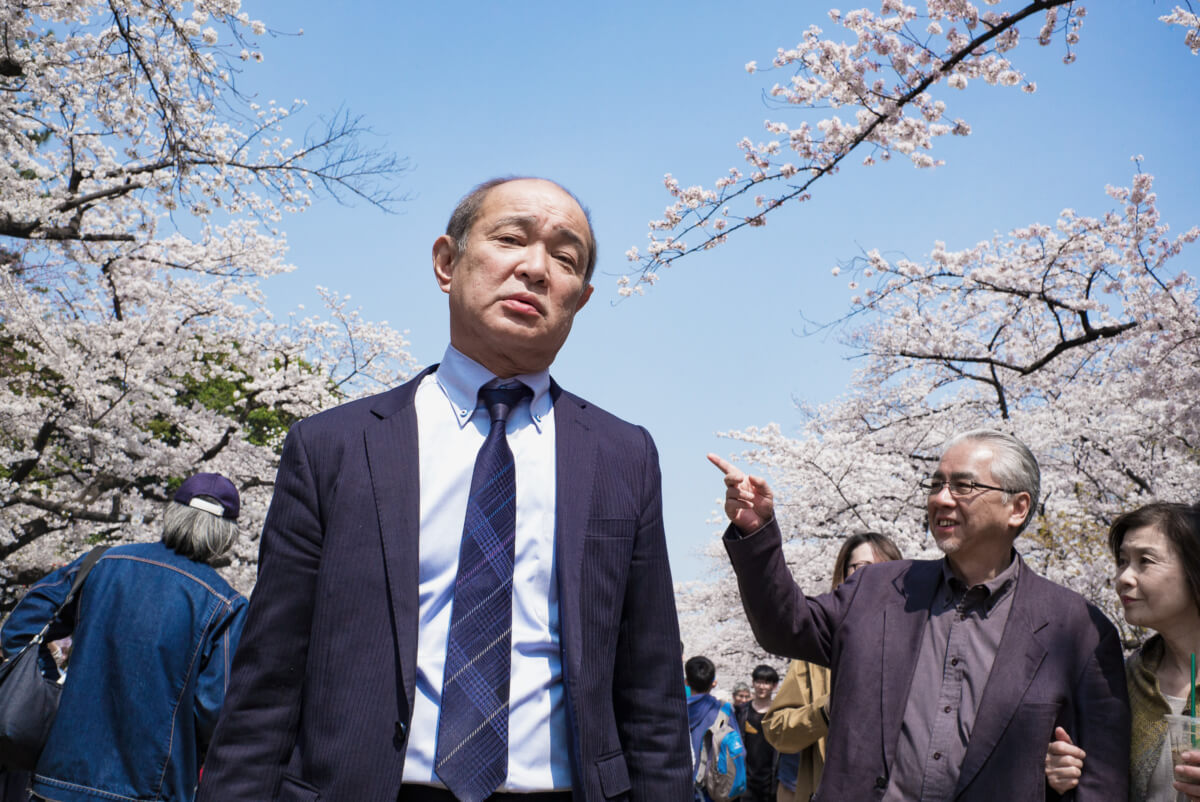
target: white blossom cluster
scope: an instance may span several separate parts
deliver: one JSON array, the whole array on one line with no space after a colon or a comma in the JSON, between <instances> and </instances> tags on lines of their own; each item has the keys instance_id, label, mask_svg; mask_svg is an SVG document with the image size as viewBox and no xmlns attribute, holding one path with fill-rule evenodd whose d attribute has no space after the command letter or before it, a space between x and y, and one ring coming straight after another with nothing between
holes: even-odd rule
<instances>
[{"instance_id":1,"label":"white blossom cluster","mask_svg":"<svg viewBox=\"0 0 1200 802\"><path fill-rule=\"evenodd\" d=\"M1200 55L1200 15L1192 11L1190 4L1187 10L1177 5L1170 14L1159 17L1159 21L1173 25L1178 25L1187 29L1185 36L1185 43L1193 55Z\"/></svg>"},{"instance_id":2,"label":"white blossom cluster","mask_svg":"<svg viewBox=\"0 0 1200 802\"><path fill-rule=\"evenodd\" d=\"M1042 468L1042 491L1035 517L1016 545L1033 569L1080 592L1105 610L1131 643L1139 634L1127 628L1109 584L1113 563L1105 542L1114 515L1154 500L1200 503L1200 287L1175 258L1200 236L1196 227L1173 238L1159 216L1151 176L1137 172L1130 188L1108 188L1119 208L1095 218L1064 210L1054 225L1034 224L956 253L937 243L926 261L889 261L873 251L853 267L859 290L847 324L849 341L866 359L845 397L805 412L806 421L797 436L786 436L776 424L731 434L751 447L739 459L765 467L776 479L777 512L789 544L788 559L805 591L822 590L843 536L873 529L891 536L909 558L935 554L925 533L925 498L917 483L935 468L943 443L957 432L985 426L1011 432L1032 448ZM680 590L686 641L723 640L723 631L738 634L723 646L723 658L741 671L761 658L746 627L737 620L741 602L726 566L711 586ZM723 553L713 555L718 566L728 565Z\"/></svg>"},{"instance_id":3,"label":"white blossom cluster","mask_svg":"<svg viewBox=\"0 0 1200 802\"><path fill-rule=\"evenodd\" d=\"M238 0L46 0L0 5L0 365L0 610L47 568L77 556L87 543L155 539L161 534L160 506L182 479L196 471L223 472L242 490L241 539L227 574L242 591L253 583L257 539L270 495L282 436L290 422L346 398L393 384L413 369L404 337L386 325L363 322L345 299L325 290L323 315L273 320L259 282L287 269L285 238L273 227L284 212L303 209L314 187L387 205L388 192L373 182L397 171L393 160L356 149L357 124L343 116L318 138L297 146L286 135L287 118L304 104L258 106L239 95L234 83L243 61L258 61L245 37L267 29L240 11Z\"/></svg>"},{"instance_id":4,"label":"white blossom cluster","mask_svg":"<svg viewBox=\"0 0 1200 802\"><path fill-rule=\"evenodd\" d=\"M635 275L622 278L617 291L624 296L643 293L643 285L682 256L722 244L734 230L765 226L767 215L781 205L809 200L814 183L836 172L851 153L862 152L862 163L872 165L900 155L919 168L934 168L944 163L933 154L933 143L938 137L970 135L970 123L950 113L951 91L965 89L973 80L1035 92L1036 86L1009 58L1021 42L1032 40L1043 46L1062 41L1065 62L1071 64L1087 9L1075 0L1043 0L1012 3L927 0L923 12L901 0L881 0L878 10L829 11L828 16L836 31L832 36L813 24L794 47L779 49L769 70L792 72L765 91L784 108L812 115L793 123L768 118L763 124L771 139L757 142L747 137L738 142L746 167L732 168L710 188L684 187L670 174L664 184L672 200L662 218L650 222L649 243L644 252L636 247L626 251L626 258L637 265ZM1177 7L1160 21L1189 28L1185 42L1195 53L1200 42L1200 26L1193 12ZM1022 35L1023 25L1036 26L1036 36ZM746 64L747 72L760 72L757 61Z\"/></svg>"}]
</instances>

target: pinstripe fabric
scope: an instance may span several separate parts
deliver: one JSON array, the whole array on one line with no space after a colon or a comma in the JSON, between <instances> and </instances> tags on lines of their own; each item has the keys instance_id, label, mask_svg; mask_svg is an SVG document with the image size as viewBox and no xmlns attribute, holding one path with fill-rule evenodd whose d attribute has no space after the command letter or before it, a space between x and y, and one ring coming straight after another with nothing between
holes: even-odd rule
<instances>
[{"instance_id":1,"label":"pinstripe fabric","mask_svg":"<svg viewBox=\"0 0 1200 802\"><path fill-rule=\"evenodd\" d=\"M512 595L516 504L515 464L506 436L507 415L531 390L523 384L513 388L484 387L479 391L491 419L491 429L477 455L466 512L447 648L441 711L439 717L435 769L439 779L463 802L480 802L497 789L507 775L508 719L512 629Z\"/></svg>"},{"instance_id":2,"label":"pinstripe fabric","mask_svg":"<svg viewBox=\"0 0 1200 802\"><path fill-rule=\"evenodd\" d=\"M395 802L400 791L408 741L419 737L410 727L417 679L419 487L417 465L418 435L413 396L424 374L401 387L321 413L293 426L284 447L273 500L262 537L260 573L217 732L207 757L197 802L295 802L319 798L331 802ZM552 384L556 441L554 580L560 593L563 687L571 727L562 748L570 751L573 797L580 802L668 802L691 798L692 768L678 650L679 636L663 526L658 454L649 433Z\"/></svg>"}]
</instances>

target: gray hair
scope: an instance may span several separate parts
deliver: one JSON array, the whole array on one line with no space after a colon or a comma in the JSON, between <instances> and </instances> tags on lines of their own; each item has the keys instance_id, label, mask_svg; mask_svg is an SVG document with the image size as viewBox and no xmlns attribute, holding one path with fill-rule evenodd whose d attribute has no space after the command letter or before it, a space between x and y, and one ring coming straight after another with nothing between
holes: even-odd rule
<instances>
[{"instance_id":1,"label":"gray hair","mask_svg":"<svg viewBox=\"0 0 1200 802\"><path fill-rule=\"evenodd\" d=\"M1007 490L1003 496L1006 503L1013 493L1026 492L1030 497L1029 509L1016 534L1023 532L1036 511L1040 494L1040 470L1036 459L1028 447L1014 436L997 430L981 428L957 434L946 443L943 453L962 442L972 442L981 443L991 447L993 454L991 472L996 481Z\"/></svg>"},{"instance_id":2,"label":"gray hair","mask_svg":"<svg viewBox=\"0 0 1200 802\"><path fill-rule=\"evenodd\" d=\"M231 549L237 536L237 525L235 521L200 509L169 501L166 506L162 539L163 543L176 552L193 560L209 563L222 556ZM205 496L197 496L216 503L215 499Z\"/></svg>"},{"instance_id":3,"label":"gray hair","mask_svg":"<svg viewBox=\"0 0 1200 802\"><path fill-rule=\"evenodd\" d=\"M544 180L555 185L573 199L582 211L588 226L587 241L588 252L584 277L584 285L591 282L597 261L597 244L589 210L572 191L554 181L528 176L506 176L487 180L475 187L459 201L448 222L445 233L455 241L457 250L460 255L466 248L470 231L478 216L481 206L492 189L503 184L520 180Z\"/></svg>"}]
</instances>

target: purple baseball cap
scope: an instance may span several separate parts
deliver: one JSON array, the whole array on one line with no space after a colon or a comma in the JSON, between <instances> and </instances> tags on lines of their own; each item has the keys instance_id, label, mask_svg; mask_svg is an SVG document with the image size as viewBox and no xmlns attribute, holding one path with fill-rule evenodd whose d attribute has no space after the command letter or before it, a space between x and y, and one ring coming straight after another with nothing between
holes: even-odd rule
<instances>
[{"instance_id":1,"label":"purple baseball cap","mask_svg":"<svg viewBox=\"0 0 1200 802\"><path fill-rule=\"evenodd\" d=\"M237 520L240 508L239 494L235 486L228 478L216 473L197 473L185 480L172 496L175 502L230 519Z\"/></svg>"}]
</instances>

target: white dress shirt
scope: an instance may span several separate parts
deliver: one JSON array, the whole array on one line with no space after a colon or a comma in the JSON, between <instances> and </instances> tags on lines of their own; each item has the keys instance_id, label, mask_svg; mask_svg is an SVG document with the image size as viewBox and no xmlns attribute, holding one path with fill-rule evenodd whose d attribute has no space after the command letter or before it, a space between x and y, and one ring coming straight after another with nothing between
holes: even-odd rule
<instances>
[{"instance_id":1,"label":"white dress shirt","mask_svg":"<svg viewBox=\"0 0 1200 802\"><path fill-rule=\"evenodd\" d=\"M513 409L506 428L516 470L516 518L512 624L508 773L499 791L570 790L571 784L567 717L562 679L559 608L554 561L555 488L555 432L549 373L515 376L533 390L533 397ZM468 496L476 456L490 428L488 412L477 400L479 388L497 377L449 345L438 370L422 379L414 398L417 421L420 494L418 651L415 701L403 775L403 782L442 785L433 770L447 642Z\"/></svg>"}]
</instances>

